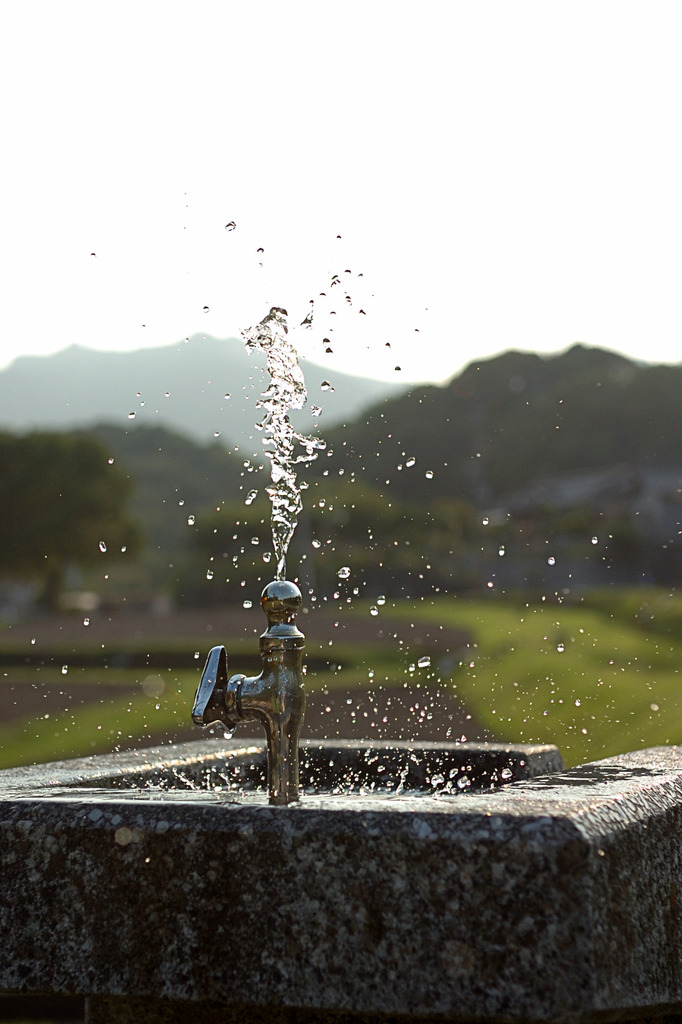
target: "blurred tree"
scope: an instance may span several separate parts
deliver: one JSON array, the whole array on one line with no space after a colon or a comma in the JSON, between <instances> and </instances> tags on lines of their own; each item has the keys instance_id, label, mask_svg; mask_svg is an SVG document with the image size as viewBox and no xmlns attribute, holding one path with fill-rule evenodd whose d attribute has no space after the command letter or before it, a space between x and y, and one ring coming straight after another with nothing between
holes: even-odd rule
<instances>
[{"instance_id":1,"label":"blurred tree","mask_svg":"<svg viewBox=\"0 0 682 1024\"><path fill-rule=\"evenodd\" d=\"M478 542L479 524L471 505L458 499L439 499L430 507L390 497L371 485L343 477L315 480L304 492L304 505L287 559L287 574L318 593L351 592L356 588L398 595L460 589L472 583L472 571L466 562ZM217 511L207 511L198 517L193 538L200 558L195 564L192 579L183 580L183 600L192 602L229 601L240 595L252 599L273 576L275 569L271 538L269 502L262 494L248 506L241 502L225 502ZM338 572L349 566L349 576Z\"/></svg>"},{"instance_id":2,"label":"blurred tree","mask_svg":"<svg viewBox=\"0 0 682 1024\"><path fill-rule=\"evenodd\" d=\"M36 578L43 583L43 603L52 610L58 607L67 568L72 565L82 567L103 558L107 552L124 546L130 552L140 544L140 533L125 512L131 486L129 478L118 466L109 463L107 449L96 439L56 433L37 432L21 436L0 433L0 575L24 578Z\"/></svg>"}]
</instances>

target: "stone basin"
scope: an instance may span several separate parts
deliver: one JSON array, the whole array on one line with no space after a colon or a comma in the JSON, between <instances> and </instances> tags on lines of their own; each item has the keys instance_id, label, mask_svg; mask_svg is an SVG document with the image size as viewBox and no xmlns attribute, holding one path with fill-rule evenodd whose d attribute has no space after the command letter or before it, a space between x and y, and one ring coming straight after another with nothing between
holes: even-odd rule
<instances>
[{"instance_id":1,"label":"stone basin","mask_svg":"<svg viewBox=\"0 0 682 1024\"><path fill-rule=\"evenodd\" d=\"M491 790L518 780L558 771L565 766L556 746L393 741L389 742L305 740L300 749L301 787L305 794L304 807L312 795L429 795L454 796L470 791ZM66 788L72 800L80 794L91 800L95 788L103 798L121 798L121 793L111 794L108 790L126 790L128 798L151 800L180 800L187 792L231 803L248 799L257 804L266 792L266 754L263 742L214 739L195 742L6 770L0 772L0 794L32 792L36 798L57 797L60 788Z\"/></svg>"},{"instance_id":2,"label":"stone basin","mask_svg":"<svg viewBox=\"0 0 682 1024\"><path fill-rule=\"evenodd\" d=\"M602 1021L669 1015L682 1011L682 748L649 749L565 771L556 748L502 745L308 742L301 747L302 784L316 789L289 807L269 806L264 788L264 748L230 739L195 743L0 772L0 861L4 886L0 914L0 992L88 996L88 1021L382 1021Z\"/></svg>"}]
</instances>

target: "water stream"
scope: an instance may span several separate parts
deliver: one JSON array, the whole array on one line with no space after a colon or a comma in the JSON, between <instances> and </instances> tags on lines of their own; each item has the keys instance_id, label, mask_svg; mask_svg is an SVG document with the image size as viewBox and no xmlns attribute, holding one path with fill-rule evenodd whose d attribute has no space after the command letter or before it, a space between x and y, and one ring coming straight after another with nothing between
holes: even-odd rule
<instances>
[{"instance_id":1,"label":"water stream","mask_svg":"<svg viewBox=\"0 0 682 1024\"><path fill-rule=\"evenodd\" d=\"M287 311L279 307L272 307L266 317L256 325L241 332L248 348L265 351L270 382L257 403L257 407L264 410L263 420L256 427L264 433L263 443L271 465L271 483L267 490L272 506L271 516L273 547L276 560L276 579L281 580L286 577L286 555L302 508L301 489L297 479L296 466L313 461L326 446L320 438L299 434L290 423L289 411L304 408L307 400L307 390L295 347L288 336Z\"/></svg>"}]
</instances>

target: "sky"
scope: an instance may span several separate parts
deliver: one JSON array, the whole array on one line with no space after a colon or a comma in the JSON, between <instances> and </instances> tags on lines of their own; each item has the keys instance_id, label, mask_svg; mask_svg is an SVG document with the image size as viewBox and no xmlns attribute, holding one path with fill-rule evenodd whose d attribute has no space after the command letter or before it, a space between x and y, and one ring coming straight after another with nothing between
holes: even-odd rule
<instances>
[{"instance_id":1,"label":"sky","mask_svg":"<svg viewBox=\"0 0 682 1024\"><path fill-rule=\"evenodd\" d=\"M578 341L658 363L682 361L682 210L680 125L682 8L677 2L402 0L159 2L152 0L5 0L0 9L1 232L0 369L20 355L50 354L74 343L109 350L171 344L196 333L235 337L275 305L287 307L293 327L313 311L313 328L295 330L300 352L334 368L396 381L445 380L469 362L510 348L555 353Z\"/></svg>"}]
</instances>

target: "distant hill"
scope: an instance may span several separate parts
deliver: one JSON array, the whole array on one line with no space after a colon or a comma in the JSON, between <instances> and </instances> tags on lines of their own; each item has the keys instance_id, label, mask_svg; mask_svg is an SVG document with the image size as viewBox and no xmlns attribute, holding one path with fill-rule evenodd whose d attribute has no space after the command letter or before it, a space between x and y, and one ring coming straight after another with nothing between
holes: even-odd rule
<instances>
[{"instance_id":1,"label":"distant hill","mask_svg":"<svg viewBox=\"0 0 682 1024\"><path fill-rule=\"evenodd\" d=\"M444 592L503 577L498 565L500 534L482 527L483 510L504 534L506 585L547 585L547 542L562 553L563 583L554 571L552 585L678 580L682 569L676 545L682 525L682 366L641 365L604 350L577 346L551 357L514 352L472 364L443 387L417 387L392 399L384 399L344 426L323 430L329 453L306 467L301 476L309 484L290 559L313 585L338 587L338 566L353 565L354 586L370 584L375 593L426 593L431 587ZM120 595L133 583L151 592L157 587L189 600L226 599L227 576L237 564L239 581L262 573L267 531L267 464L258 435L251 449L229 452L210 432L200 440L159 425L148 391L141 389L135 419L81 428L98 437L135 484L131 510L142 526L148 542L138 561L115 574ZM209 550L220 570L211 584L207 571ZM205 394L216 396L211 377L204 383ZM253 406L243 414L248 425L255 419ZM246 500L252 489L261 492L254 504ZM155 393L171 390L158 380Z\"/></svg>"},{"instance_id":2,"label":"distant hill","mask_svg":"<svg viewBox=\"0 0 682 1024\"><path fill-rule=\"evenodd\" d=\"M404 498L450 496L464 497L480 508L540 478L621 463L644 465L682 465L682 365L643 365L606 350L577 345L562 353L547 357L514 351L470 365L446 386L420 386L367 412L342 430L334 429L324 435L335 455L324 467L330 470L334 462Z\"/></svg>"},{"instance_id":3,"label":"distant hill","mask_svg":"<svg viewBox=\"0 0 682 1024\"><path fill-rule=\"evenodd\" d=\"M186 342L128 352L100 352L76 344L52 356L22 356L0 373L0 428L16 431L31 429L70 429L104 423L127 427L132 413L136 425L166 427L206 443L218 435L224 444L253 447L248 440L255 437L257 451L261 449L260 435L254 430L257 395L264 389L267 376L263 359L249 353L241 341L196 335ZM308 410L296 415L295 423L307 432L326 431L329 426L356 418L369 406L405 390L404 386L325 370L322 366L301 360L309 395ZM323 407L318 421L313 418L309 410L314 404ZM321 388L326 379L334 388Z\"/></svg>"}]
</instances>

